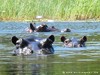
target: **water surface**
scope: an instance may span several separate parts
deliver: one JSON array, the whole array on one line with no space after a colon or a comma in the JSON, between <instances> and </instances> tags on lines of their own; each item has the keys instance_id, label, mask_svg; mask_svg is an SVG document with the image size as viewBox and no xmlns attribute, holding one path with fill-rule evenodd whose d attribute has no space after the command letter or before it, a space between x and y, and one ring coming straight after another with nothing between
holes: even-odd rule
<instances>
[{"instance_id":1,"label":"water surface","mask_svg":"<svg viewBox=\"0 0 100 75\"><path fill-rule=\"evenodd\" d=\"M100 22L44 22L49 26L53 26L53 25L59 29L69 28L73 31L71 32L62 33L58 32L48 32L32 33L28 33L24 30L29 26L29 23L27 22L0 22L0 75L99 75L100 73L100 68L99 63L100 65ZM12 50L16 47L11 43L11 38L12 36L16 36L20 38L22 38L33 35L35 36L42 37L47 37L52 34L55 35L56 40L55 41L53 45L55 50L55 54L51 55L38 55L34 54L27 56L12 56L11 54ZM66 36L68 38L74 37L79 38L85 35L88 37L88 40L86 44L86 47L82 48L65 48L60 40L60 36L62 36L62 35ZM37 25L37 26L41 24L41 22L39 22L35 24Z\"/></svg>"}]
</instances>

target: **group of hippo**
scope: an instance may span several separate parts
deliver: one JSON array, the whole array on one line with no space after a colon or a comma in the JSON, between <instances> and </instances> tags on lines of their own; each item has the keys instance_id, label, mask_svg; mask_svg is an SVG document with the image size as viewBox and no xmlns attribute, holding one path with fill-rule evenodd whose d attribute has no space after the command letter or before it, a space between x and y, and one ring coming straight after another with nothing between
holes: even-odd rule
<instances>
[{"instance_id":1,"label":"group of hippo","mask_svg":"<svg viewBox=\"0 0 100 75\"><path fill-rule=\"evenodd\" d=\"M68 28L66 28L62 30L55 28L55 26L48 27L48 25L44 24L42 24L36 27L36 24L34 23L30 23L30 27L26 30L31 33L34 32L51 32L55 31L60 32L70 32L72 31Z\"/></svg>"},{"instance_id":2,"label":"group of hippo","mask_svg":"<svg viewBox=\"0 0 100 75\"><path fill-rule=\"evenodd\" d=\"M20 39L15 36L13 36L11 40L12 40L12 42L16 47L15 51L14 49L13 51L13 55L29 55L33 53L42 54L54 54L55 51L52 45L53 44L55 40L55 36L53 35L48 36L50 37L45 38L41 38L33 36L26 38L20 38ZM60 39L62 43L63 41L64 46L67 47L74 47L78 48L79 47L85 47L85 44L87 40L87 36L84 36L81 38L80 39L72 38L69 39L64 36L61 36ZM35 22L34 24L30 23L30 27L29 30L30 34L32 32L45 32L56 31L60 31L54 27L55 26L49 27L45 24L40 25L39 27L36 27L34 26ZM71 32L70 28L69 30L68 28L66 32Z\"/></svg>"}]
</instances>

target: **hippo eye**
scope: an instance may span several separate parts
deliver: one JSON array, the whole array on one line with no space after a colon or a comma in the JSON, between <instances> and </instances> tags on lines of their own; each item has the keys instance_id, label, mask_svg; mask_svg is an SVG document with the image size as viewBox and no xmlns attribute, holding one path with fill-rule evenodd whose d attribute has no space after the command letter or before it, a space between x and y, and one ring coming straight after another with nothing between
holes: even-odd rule
<instances>
[{"instance_id":1,"label":"hippo eye","mask_svg":"<svg viewBox=\"0 0 100 75\"><path fill-rule=\"evenodd\" d=\"M20 44L18 41L16 44Z\"/></svg>"}]
</instances>

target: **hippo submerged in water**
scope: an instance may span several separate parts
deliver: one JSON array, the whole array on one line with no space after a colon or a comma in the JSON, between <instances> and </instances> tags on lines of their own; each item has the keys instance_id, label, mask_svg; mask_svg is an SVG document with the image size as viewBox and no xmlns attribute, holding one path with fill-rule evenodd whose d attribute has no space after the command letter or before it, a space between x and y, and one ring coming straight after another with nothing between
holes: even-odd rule
<instances>
[{"instance_id":1,"label":"hippo submerged in water","mask_svg":"<svg viewBox=\"0 0 100 75\"><path fill-rule=\"evenodd\" d=\"M32 37L24 38L19 39L15 36L12 37L12 42L16 47L17 48L13 51L13 55L18 55L22 54L23 55L27 55L31 54L35 52L36 53L49 54L53 54L54 53L54 49L52 45L55 40L55 39L54 35L50 35L49 37L45 39L33 37L32 35Z\"/></svg>"},{"instance_id":2,"label":"hippo submerged in water","mask_svg":"<svg viewBox=\"0 0 100 75\"><path fill-rule=\"evenodd\" d=\"M35 22L34 24L30 23L30 27L26 30L31 33L34 32L51 32L55 31L60 32L70 32L72 31L68 28L61 30L58 29L53 26L49 27L45 24L41 24L40 26L35 27Z\"/></svg>"},{"instance_id":3,"label":"hippo submerged in water","mask_svg":"<svg viewBox=\"0 0 100 75\"><path fill-rule=\"evenodd\" d=\"M61 38L61 42L63 42L65 47L85 47L85 44L87 40L87 38L88 37L84 36L83 37L79 39L73 38L69 39L64 36L61 36L60 40Z\"/></svg>"}]
</instances>

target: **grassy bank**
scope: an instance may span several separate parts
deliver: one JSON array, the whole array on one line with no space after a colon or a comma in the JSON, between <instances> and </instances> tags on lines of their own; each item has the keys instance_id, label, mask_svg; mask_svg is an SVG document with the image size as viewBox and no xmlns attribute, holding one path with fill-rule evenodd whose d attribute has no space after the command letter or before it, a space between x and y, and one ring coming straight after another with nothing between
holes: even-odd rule
<instances>
[{"instance_id":1,"label":"grassy bank","mask_svg":"<svg viewBox=\"0 0 100 75\"><path fill-rule=\"evenodd\" d=\"M48 19L63 20L79 20L94 19L100 19L100 0L0 0L0 20L31 20L36 19L36 16L39 15L43 16L43 19Z\"/></svg>"}]
</instances>

